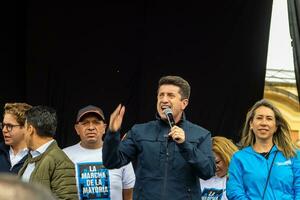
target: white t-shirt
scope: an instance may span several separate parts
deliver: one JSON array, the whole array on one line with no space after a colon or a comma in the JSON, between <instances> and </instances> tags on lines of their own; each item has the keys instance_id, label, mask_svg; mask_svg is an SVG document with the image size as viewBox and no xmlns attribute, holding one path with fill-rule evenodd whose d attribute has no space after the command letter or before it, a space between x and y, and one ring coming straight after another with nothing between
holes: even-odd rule
<instances>
[{"instance_id":1,"label":"white t-shirt","mask_svg":"<svg viewBox=\"0 0 300 200\"><path fill-rule=\"evenodd\" d=\"M116 200L122 200L122 190L125 189L133 188L135 183L135 176L133 168L131 163L128 164L118 169L109 170L104 167L102 161L102 148L96 149L89 149L83 148L79 143L77 144L63 149L63 150L73 162L75 165L77 186L79 194L79 199L82 200L87 199L91 200L95 199Z\"/></svg>"},{"instance_id":2,"label":"white t-shirt","mask_svg":"<svg viewBox=\"0 0 300 200\"><path fill-rule=\"evenodd\" d=\"M204 180L200 179L201 195L201 200L227 200L226 191L226 186L227 176L220 178L216 176L213 177L207 180Z\"/></svg>"}]
</instances>

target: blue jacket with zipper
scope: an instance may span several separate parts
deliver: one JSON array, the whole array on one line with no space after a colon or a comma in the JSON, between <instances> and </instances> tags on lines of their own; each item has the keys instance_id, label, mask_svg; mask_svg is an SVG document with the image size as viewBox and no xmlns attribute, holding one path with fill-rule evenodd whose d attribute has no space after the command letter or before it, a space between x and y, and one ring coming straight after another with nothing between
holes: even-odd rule
<instances>
[{"instance_id":1,"label":"blue jacket with zipper","mask_svg":"<svg viewBox=\"0 0 300 200\"><path fill-rule=\"evenodd\" d=\"M134 199L137 200L180 200L185 199L200 200L200 191L199 178L207 179L213 176L215 172L214 158L212 153L211 136L209 132L203 128L188 121L183 116L182 120L177 125L185 131L185 143L179 144L165 136L170 132L169 124L159 118L155 121L151 121L147 123L134 125L121 142L120 139L120 132L112 133L108 131L105 138L103 146L103 162L105 166L110 169L114 168L118 168L132 161L136 163L135 169L136 177L136 183L134 189Z\"/></svg>"},{"instance_id":2,"label":"blue jacket with zipper","mask_svg":"<svg viewBox=\"0 0 300 200\"><path fill-rule=\"evenodd\" d=\"M299 152L297 149L297 156L287 159L282 152L278 150L276 144L271 150L267 159L263 156L255 151L251 146L245 148L235 153L230 161L229 172L229 178L227 182L226 192L229 200L262 200L264 189L269 175L269 180L265 191L264 200L300 200L300 167ZM271 168L270 174L268 173Z\"/></svg>"}]
</instances>

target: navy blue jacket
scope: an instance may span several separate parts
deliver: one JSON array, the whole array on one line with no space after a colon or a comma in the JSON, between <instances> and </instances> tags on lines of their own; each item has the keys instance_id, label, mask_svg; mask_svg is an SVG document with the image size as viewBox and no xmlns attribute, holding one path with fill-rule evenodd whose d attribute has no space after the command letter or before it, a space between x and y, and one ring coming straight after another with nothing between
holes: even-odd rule
<instances>
[{"instance_id":1,"label":"navy blue jacket","mask_svg":"<svg viewBox=\"0 0 300 200\"><path fill-rule=\"evenodd\" d=\"M1 143L0 146L0 172L11 172L17 174L19 170L20 170L24 163L27 158L27 156L24 156L16 165L15 164L11 170L11 165L9 153L10 146L6 145L3 143Z\"/></svg>"},{"instance_id":2,"label":"navy blue jacket","mask_svg":"<svg viewBox=\"0 0 300 200\"><path fill-rule=\"evenodd\" d=\"M211 135L208 131L188 121L183 117L182 121L178 125L184 130L186 135L184 143L180 144L175 143L172 139L165 137L168 133L170 129L168 124L160 119L143 124L134 125L121 142L120 139L120 132L112 133L108 131L105 138L103 146L103 163L108 169L118 168L132 161L136 163L135 169L136 177L136 183L134 189L134 200L146 199L157 200L197 200L201 199L200 191L199 178L208 179L214 175L215 171L215 164L212 152Z\"/></svg>"}]
</instances>

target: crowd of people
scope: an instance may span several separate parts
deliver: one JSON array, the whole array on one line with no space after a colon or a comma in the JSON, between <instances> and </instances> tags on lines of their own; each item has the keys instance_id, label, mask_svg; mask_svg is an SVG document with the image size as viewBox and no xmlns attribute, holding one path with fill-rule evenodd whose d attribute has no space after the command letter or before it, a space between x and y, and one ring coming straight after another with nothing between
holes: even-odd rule
<instances>
[{"instance_id":1,"label":"crowd of people","mask_svg":"<svg viewBox=\"0 0 300 200\"><path fill-rule=\"evenodd\" d=\"M278 109L268 101L263 99L255 103L247 113L243 129L239 148L228 138L221 136L212 137L210 131L188 120L184 112L189 103L191 87L186 80L178 76L165 76L160 78L157 90L156 119L145 123L135 124L121 139L121 128L126 106L119 104L107 120L101 108L93 105L88 105L78 110L74 125L74 129L80 140L77 144L61 149L55 139L57 120L56 111L52 108L40 105L32 106L26 103L6 103L4 107L3 121L0 125L4 140L0 145L0 190L8 192L0 192L0 199L48 199L83 200L87 199L124 200L148 200L178 200L188 199L197 200L237 200L252 199L256 200L293 199L300 199L300 169L299 150L293 142L290 133L290 127Z\"/></svg>"}]
</instances>

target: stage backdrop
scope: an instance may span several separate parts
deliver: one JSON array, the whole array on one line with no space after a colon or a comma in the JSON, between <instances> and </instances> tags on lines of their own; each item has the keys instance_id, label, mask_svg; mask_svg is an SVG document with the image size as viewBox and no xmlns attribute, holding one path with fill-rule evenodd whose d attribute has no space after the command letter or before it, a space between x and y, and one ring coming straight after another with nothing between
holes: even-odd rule
<instances>
[{"instance_id":1,"label":"stage backdrop","mask_svg":"<svg viewBox=\"0 0 300 200\"><path fill-rule=\"evenodd\" d=\"M162 75L179 75L190 82L192 90L190 102L186 110L187 118L211 131L213 135L222 135L238 141L240 137L240 131L247 111L252 104L263 96L266 60L272 0L234 0L223 2L183 2L146 0L119 3L111 2L93 3L89 2L39 1L27 1L11 1L7 7L1 9L6 18L2 40L5 51L1 53L1 98L0 102L1 112L6 102L22 101L34 105L42 104L54 107L57 111L59 121L56 138L62 148L79 142L73 127L78 109L85 105L92 104L99 106L104 110L107 119L117 105L122 102L127 108L122 129L123 134L135 123L139 123L154 119L156 111L156 100L157 82Z\"/></svg>"}]
</instances>

